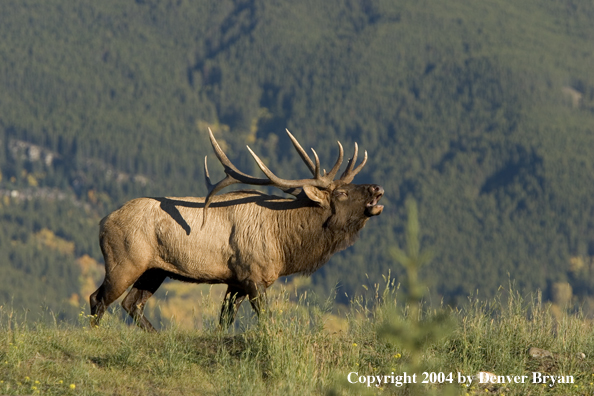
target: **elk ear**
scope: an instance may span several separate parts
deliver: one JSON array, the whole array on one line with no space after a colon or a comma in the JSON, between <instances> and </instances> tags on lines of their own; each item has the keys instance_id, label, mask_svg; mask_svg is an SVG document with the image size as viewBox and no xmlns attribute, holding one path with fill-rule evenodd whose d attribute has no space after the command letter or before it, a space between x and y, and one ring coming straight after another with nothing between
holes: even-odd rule
<instances>
[{"instance_id":1,"label":"elk ear","mask_svg":"<svg viewBox=\"0 0 594 396\"><path fill-rule=\"evenodd\" d=\"M317 203L322 207L326 208L329 207L329 196L328 192L324 191L312 186L306 185L303 187L303 191L309 199Z\"/></svg>"}]
</instances>

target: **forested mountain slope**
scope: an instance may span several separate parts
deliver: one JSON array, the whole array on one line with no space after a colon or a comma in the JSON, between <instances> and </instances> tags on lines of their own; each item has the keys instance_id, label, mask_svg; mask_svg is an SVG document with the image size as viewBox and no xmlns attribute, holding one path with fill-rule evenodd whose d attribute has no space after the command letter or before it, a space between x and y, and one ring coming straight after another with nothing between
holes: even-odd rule
<instances>
[{"instance_id":1,"label":"forested mountain slope","mask_svg":"<svg viewBox=\"0 0 594 396\"><path fill-rule=\"evenodd\" d=\"M341 302L377 281L391 269L396 276L401 273L389 253L390 246L402 242L404 201L411 196L418 201L425 245L433 247L436 257L424 270L433 292L453 301L475 291L488 296L511 278L521 290L542 289L547 297L554 282L570 280L576 293L586 295L594 291L590 275L594 253L594 72L594 5L587 2L535 0L449 1L299 1L295 2L243 1L122 1L8 0L0 2L0 272L0 304L8 302L34 310L43 304L70 317L87 297L80 286L97 273L86 264L90 258L102 262L97 240L98 220L130 198L145 195L205 195L202 175L203 157L212 152L205 131L211 126L235 163L253 175L259 172L244 147L247 143L280 175L290 178L309 174L282 131L288 127L305 147L314 147L327 168L335 161L337 139L349 153L355 141L371 155L368 164L354 182L376 182L386 189L384 214L370 221L355 246L337 256L313 276L311 287L323 296L338 283ZM215 179L223 173L212 163Z\"/></svg>"}]
</instances>

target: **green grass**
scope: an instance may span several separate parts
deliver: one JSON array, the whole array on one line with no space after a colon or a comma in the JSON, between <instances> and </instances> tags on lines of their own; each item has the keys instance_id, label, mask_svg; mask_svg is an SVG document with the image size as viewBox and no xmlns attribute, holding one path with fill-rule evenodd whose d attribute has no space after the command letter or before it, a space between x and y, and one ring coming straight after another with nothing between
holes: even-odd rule
<instances>
[{"instance_id":1,"label":"green grass","mask_svg":"<svg viewBox=\"0 0 594 396\"><path fill-rule=\"evenodd\" d=\"M89 395L245 395L258 394L277 395L300 394L424 394L449 390L455 394L560 395L593 393L594 339L590 322L578 314L559 313L541 302L538 295L525 299L512 291L502 291L493 301L470 300L466 308L449 312L457 326L435 342L422 347L419 365L429 372L453 373L453 385L447 389L440 385L413 384L409 387L397 387L391 384L376 388L347 382L349 373L358 372L358 376L399 374L410 367L411 350L404 350L380 331L396 315L403 323L410 320L404 297L392 281L373 301L355 300L347 316L349 329L332 333L324 329L325 310L302 297L298 302L290 301L289 295L282 291L270 296L270 314L259 322L242 317L238 328L222 332L211 322L198 332L169 327L156 334L149 334L123 322L117 314L108 315L99 328L88 328L86 315L81 314L81 323L67 325L15 320L13 312L5 307L0 310L0 394ZM473 375L480 371L488 371L500 375L531 375L533 371L574 377L576 384L559 384L553 387L529 383L467 388L458 384L457 374ZM553 357L545 359L532 359L526 351L532 346L551 350ZM438 311L424 309L420 323L428 323ZM576 353L585 353L585 358L577 358ZM422 373L417 373L418 383L423 379Z\"/></svg>"}]
</instances>

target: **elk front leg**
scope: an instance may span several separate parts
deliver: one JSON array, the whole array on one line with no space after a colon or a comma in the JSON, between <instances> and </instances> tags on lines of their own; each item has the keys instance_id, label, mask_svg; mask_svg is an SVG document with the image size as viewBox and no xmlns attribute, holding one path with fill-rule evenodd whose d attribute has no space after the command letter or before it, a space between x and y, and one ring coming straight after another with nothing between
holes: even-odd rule
<instances>
[{"instance_id":1,"label":"elk front leg","mask_svg":"<svg viewBox=\"0 0 594 396\"><path fill-rule=\"evenodd\" d=\"M254 310L260 319L261 315L261 312L265 312L267 304L266 295L266 287L253 281L248 281L247 290L250 302Z\"/></svg>"},{"instance_id":2,"label":"elk front leg","mask_svg":"<svg viewBox=\"0 0 594 396\"><path fill-rule=\"evenodd\" d=\"M247 294L245 290L229 285L222 305L219 323L221 328L225 329L229 327L234 321L239 307L244 300Z\"/></svg>"}]
</instances>

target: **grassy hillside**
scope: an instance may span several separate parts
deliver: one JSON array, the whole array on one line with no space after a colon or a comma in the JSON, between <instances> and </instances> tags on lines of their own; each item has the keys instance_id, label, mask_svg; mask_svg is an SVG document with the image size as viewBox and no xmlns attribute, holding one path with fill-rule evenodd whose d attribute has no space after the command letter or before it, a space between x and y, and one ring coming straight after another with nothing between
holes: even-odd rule
<instances>
[{"instance_id":1,"label":"grassy hillside","mask_svg":"<svg viewBox=\"0 0 594 396\"><path fill-rule=\"evenodd\" d=\"M140 1L80 1L73 5L62 0L8 1L0 3L0 247L3 281L1 299L38 312L44 303L55 309L86 298L80 290L91 278L79 264L81 256L102 262L96 238L98 220L130 198L145 195L203 195L202 158L211 151L204 132L210 125L227 147L228 154L240 168L257 175L257 169L244 147L248 143L275 171L285 177L303 177L307 171L281 131L287 126L305 146L315 147L324 165L333 163L338 138L350 152L355 141L370 153L370 161L356 181L381 183L386 190L384 214L369 223L355 246L334 258L314 276L307 288L324 297L338 284L337 299L342 302L379 282L390 266L389 249L402 239L403 201L412 196L419 202L425 242L441 252L423 274L430 279L436 301L463 302L470 292L492 297L511 277L522 291L542 290L546 299L553 299L555 285L570 281L574 294L586 299L594 290L592 279L594 248L594 167L590 153L594 147L594 26L594 6L581 2L455 0L445 3L410 1L351 1L270 3L263 1L174 2ZM65 252L37 241L42 229L74 246ZM73 310L65 307L65 317L73 317Z\"/></svg>"},{"instance_id":2,"label":"grassy hillside","mask_svg":"<svg viewBox=\"0 0 594 396\"><path fill-rule=\"evenodd\" d=\"M292 394L315 395L403 395L420 394L485 395L551 395L588 394L594 390L592 375L594 343L589 322L578 316L563 314L557 317L536 298L523 300L515 293L500 293L498 297L487 302L473 301L466 310L450 313L458 327L438 341L419 349L419 371L411 370L412 353L385 335L385 327L390 318L399 317L404 327L410 323L402 298L391 285L375 305L354 304L348 316L348 329L336 333L325 330L324 309L302 298L299 304L292 304L282 293L273 297L271 317L257 325L248 321L241 331L228 334L219 331L211 324L198 332L171 327L159 333L149 334L126 325L110 315L100 328L88 329L86 316L81 314L81 325L53 325L15 320L10 309L0 308L0 390L3 394L86 395L182 395L189 394L212 395ZM404 373L417 373L416 383L395 385L391 383L367 387L368 376L398 376ZM473 376L484 370L502 376L526 376L525 383L481 384ZM533 383L533 372L549 378L547 384ZM430 321L438 315L431 310L424 313L424 320ZM551 384L550 376L574 382ZM458 378L471 377L473 382L468 387ZM542 348L541 355L528 352L531 347Z\"/></svg>"}]
</instances>

